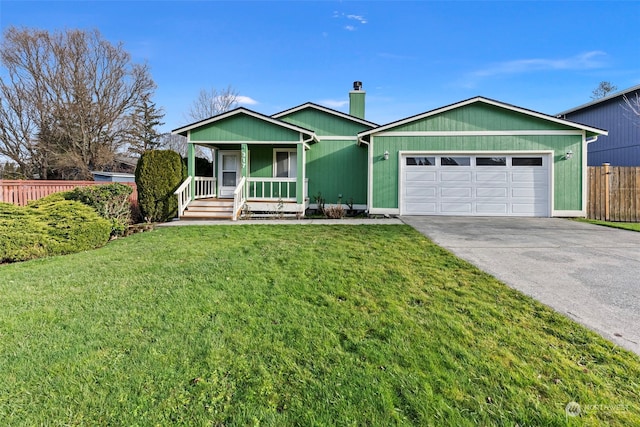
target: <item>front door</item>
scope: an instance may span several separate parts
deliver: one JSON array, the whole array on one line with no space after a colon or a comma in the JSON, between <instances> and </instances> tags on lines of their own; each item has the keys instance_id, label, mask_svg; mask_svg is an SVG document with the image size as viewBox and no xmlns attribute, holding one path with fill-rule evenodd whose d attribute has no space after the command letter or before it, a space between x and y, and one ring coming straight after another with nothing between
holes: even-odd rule
<instances>
[{"instance_id":1,"label":"front door","mask_svg":"<svg viewBox=\"0 0 640 427\"><path fill-rule=\"evenodd\" d=\"M240 151L220 151L218 165L219 165L218 176L218 181L219 185L218 192L220 198L233 198L233 194L241 177Z\"/></svg>"}]
</instances>

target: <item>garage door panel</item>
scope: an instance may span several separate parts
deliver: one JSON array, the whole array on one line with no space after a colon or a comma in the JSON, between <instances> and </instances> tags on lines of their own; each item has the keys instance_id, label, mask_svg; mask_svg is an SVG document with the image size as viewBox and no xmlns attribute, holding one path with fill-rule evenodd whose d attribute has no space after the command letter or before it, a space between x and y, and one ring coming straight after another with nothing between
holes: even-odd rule
<instances>
[{"instance_id":1,"label":"garage door panel","mask_svg":"<svg viewBox=\"0 0 640 427\"><path fill-rule=\"evenodd\" d=\"M472 197L472 187L442 187L440 193L441 197L446 198L468 198Z\"/></svg>"},{"instance_id":2,"label":"garage door panel","mask_svg":"<svg viewBox=\"0 0 640 427\"><path fill-rule=\"evenodd\" d=\"M508 209L509 205L506 203L478 203L476 207L476 213L481 214L485 214L489 215L490 214L494 215L499 214L505 215L508 214Z\"/></svg>"},{"instance_id":3,"label":"garage door panel","mask_svg":"<svg viewBox=\"0 0 640 427\"><path fill-rule=\"evenodd\" d=\"M538 204L528 203L512 203L512 212L515 214L541 215L546 214L546 209L541 209Z\"/></svg>"},{"instance_id":4,"label":"garage door panel","mask_svg":"<svg viewBox=\"0 0 640 427\"><path fill-rule=\"evenodd\" d=\"M415 203L411 202L406 204L406 208L407 214L437 214L436 207L436 202L424 203Z\"/></svg>"},{"instance_id":5,"label":"garage door panel","mask_svg":"<svg viewBox=\"0 0 640 427\"><path fill-rule=\"evenodd\" d=\"M405 177L406 181L419 182L435 182L437 179L437 175L436 171L425 171L421 167L420 170L409 170L405 172Z\"/></svg>"},{"instance_id":6,"label":"garage door panel","mask_svg":"<svg viewBox=\"0 0 640 427\"><path fill-rule=\"evenodd\" d=\"M476 188L476 196L479 198L507 198L509 193L507 187L500 187L490 188L485 187L481 188Z\"/></svg>"},{"instance_id":7,"label":"garage door panel","mask_svg":"<svg viewBox=\"0 0 640 427\"><path fill-rule=\"evenodd\" d=\"M412 200L419 198L435 198L437 194L437 187L411 187L407 187L406 190L405 195Z\"/></svg>"},{"instance_id":8,"label":"garage door panel","mask_svg":"<svg viewBox=\"0 0 640 427\"><path fill-rule=\"evenodd\" d=\"M511 188L511 195L513 199L531 199L540 200L547 199L546 192L536 188L521 188Z\"/></svg>"},{"instance_id":9,"label":"garage door panel","mask_svg":"<svg viewBox=\"0 0 640 427\"><path fill-rule=\"evenodd\" d=\"M486 155L467 155L466 159L471 159L470 163L462 166L437 166L442 164L441 158L448 155L436 155L428 154L438 160L428 167L406 166L403 161L402 180L401 213L415 215L457 215L518 216L548 216L550 212L549 167L548 158L541 155L530 156L544 159L541 166L539 161L533 164L513 163L511 155L499 155L507 160L500 166L483 165L484 159L476 160L477 157L486 157Z\"/></svg>"},{"instance_id":10,"label":"garage door panel","mask_svg":"<svg viewBox=\"0 0 640 427\"><path fill-rule=\"evenodd\" d=\"M492 183L490 184L499 183L504 183L508 182L508 174L506 171L494 172L482 172L478 171L480 172L476 172L476 182L481 183Z\"/></svg>"},{"instance_id":11,"label":"garage door panel","mask_svg":"<svg viewBox=\"0 0 640 427\"><path fill-rule=\"evenodd\" d=\"M512 182L517 183L530 183L539 182L543 179L546 183L547 171L519 171L512 173Z\"/></svg>"},{"instance_id":12,"label":"garage door panel","mask_svg":"<svg viewBox=\"0 0 640 427\"><path fill-rule=\"evenodd\" d=\"M441 208L440 212L444 214L472 214L472 203L451 203L441 202Z\"/></svg>"},{"instance_id":13,"label":"garage door panel","mask_svg":"<svg viewBox=\"0 0 640 427\"><path fill-rule=\"evenodd\" d=\"M471 182L472 174L470 171L461 172L459 171L441 171L440 176L440 182Z\"/></svg>"}]
</instances>

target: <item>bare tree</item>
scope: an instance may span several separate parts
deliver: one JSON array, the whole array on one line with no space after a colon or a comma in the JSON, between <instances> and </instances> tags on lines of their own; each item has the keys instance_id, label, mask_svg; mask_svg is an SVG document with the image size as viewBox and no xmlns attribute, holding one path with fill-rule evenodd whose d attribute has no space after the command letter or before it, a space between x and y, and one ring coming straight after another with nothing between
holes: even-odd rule
<instances>
[{"instance_id":1,"label":"bare tree","mask_svg":"<svg viewBox=\"0 0 640 427\"><path fill-rule=\"evenodd\" d=\"M611 83L607 81L601 81L596 89L593 90L591 97L593 100L597 100L603 98L617 90L617 87Z\"/></svg>"},{"instance_id":2,"label":"bare tree","mask_svg":"<svg viewBox=\"0 0 640 427\"><path fill-rule=\"evenodd\" d=\"M202 89L199 93L198 97L193 103L187 113L186 119L194 122L205 119L217 115L235 108L238 104L238 91L229 86L225 90L219 91L213 87L209 90Z\"/></svg>"},{"instance_id":3,"label":"bare tree","mask_svg":"<svg viewBox=\"0 0 640 427\"><path fill-rule=\"evenodd\" d=\"M636 91L635 96L628 97L626 94L623 96L625 104L624 108L632 115L631 119L637 122L640 127L640 93Z\"/></svg>"},{"instance_id":4,"label":"bare tree","mask_svg":"<svg viewBox=\"0 0 640 427\"><path fill-rule=\"evenodd\" d=\"M165 133L160 135L158 148L176 151L183 157L186 157L187 153L187 138L181 135L174 135L170 133Z\"/></svg>"},{"instance_id":5,"label":"bare tree","mask_svg":"<svg viewBox=\"0 0 640 427\"><path fill-rule=\"evenodd\" d=\"M115 154L127 141L127 118L134 114L142 99L150 97L155 89L147 65L133 64L122 44L114 45L103 39L98 31L68 30L51 34L46 30L8 28L4 33L4 39L0 51L0 59L6 70L5 77L0 79L0 152L34 175L82 179L91 178L90 170L106 168L113 163Z\"/></svg>"}]
</instances>

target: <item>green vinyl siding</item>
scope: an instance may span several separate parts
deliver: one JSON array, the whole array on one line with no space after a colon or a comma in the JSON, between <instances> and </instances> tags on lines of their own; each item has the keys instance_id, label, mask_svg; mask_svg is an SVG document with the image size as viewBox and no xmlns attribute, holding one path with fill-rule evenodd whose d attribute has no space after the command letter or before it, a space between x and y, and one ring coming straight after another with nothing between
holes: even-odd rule
<instances>
[{"instance_id":1,"label":"green vinyl siding","mask_svg":"<svg viewBox=\"0 0 640 427\"><path fill-rule=\"evenodd\" d=\"M191 130L190 133L190 142L242 141L300 141L300 132L277 125L251 116L243 115L237 115Z\"/></svg>"},{"instance_id":2,"label":"green vinyl siding","mask_svg":"<svg viewBox=\"0 0 640 427\"><path fill-rule=\"evenodd\" d=\"M300 110L285 116L279 118L281 120L306 129L313 130L319 137L324 136L355 136L360 132L371 129L371 127L322 111L311 108Z\"/></svg>"},{"instance_id":3,"label":"green vinyl siding","mask_svg":"<svg viewBox=\"0 0 640 427\"><path fill-rule=\"evenodd\" d=\"M480 103L475 103L421 119L417 119L409 123L385 130L385 132L453 131L483 131L487 130L496 131L521 130L574 130L576 129L558 123L517 112L508 110L488 104Z\"/></svg>"},{"instance_id":4,"label":"green vinyl siding","mask_svg":"<svg viewBox=\"0 0 640 427\"><path fill-rule=\"evenodd\" d=\"M252 145L250 148L250 177L265 178L273 177L273 156L274 146L270 145ZM287 148L292 148L292 146L287 146Z\"/></svg>"},{"instance_id":5,"label":"green vinyl siding","mask_svg":"<svg viewBox=\"0 0 640 427\"><path fill-rule=\"evenodd\" d=\"M367 190L367 147L358 146L354 140L326 140L314 145L306 154L307 174L309 181L308 191L311 202L319 192L328 204L335 204L341 193L343 203L349 202L352 198L354 204L366 204Z\"/></svg>"},{"instance_id":6,"label":"green vinyl siding","mask_svg":"<svg viewBox=\"0 0 640 427\"><path fill-rule=\"evenodd\" d=\"M345 203L352 199L354 204L366 205L367 151L366 147L359 146L352 140L330 140L314 144L305 152L306 162L306 177L309 183L308 189L310 200L313 204L315 196L320 192L328 203L337 203L338 194L342 194L342 201ZM273 158L275 149L293 149L298 145L284 144L249 144L249 160L250 176L256 178L268 178L273 177ZM299 168L301 166L302 156L298 155ZM302 173L298 173L299 178Z\"/></svg>"},{"instance_id":7,"label":"green vinyl siding","mask_svg":"<svg viewBox=\"0 0 640 427\"><path fill-rule=\"evenodd\" d=\"M343 204L352 200L354 204L366 205L367 189L367 151L366 146L358 146L356 139L356 133L371 129L372 127L310 107L280 117L280 119L291 124L312 130L319 136L320 142L310 145L310 149L306 153L306 173L309 180L308 189L310 201L314 203L314 198L319 192L328 204L336 203L341 194ZM322 140L322 136L345 136L351 138L343 140Z\"/></svg>"},{"instance_id":8,"label":"green vinyl siding","mask_svg":"<svg viewBox=\"0 0 640 427\"><path fill-rule=\"evenodd\" d=\"M582 135L537 135L535 136L470 136L428 137L424 136L408 137L381 136L373 137L373 208L398 208L399 174L399 151L464 151L472 153L483 151L501 152L524 151L553 151L552 165L554 176L554 210L582 210L582 155L581 148ZM572 160L565 160L564 155L568 149L574 152ZM390 155L389 160L383 160L384 151L389 151Z\"/></svg>"}]
</instances>

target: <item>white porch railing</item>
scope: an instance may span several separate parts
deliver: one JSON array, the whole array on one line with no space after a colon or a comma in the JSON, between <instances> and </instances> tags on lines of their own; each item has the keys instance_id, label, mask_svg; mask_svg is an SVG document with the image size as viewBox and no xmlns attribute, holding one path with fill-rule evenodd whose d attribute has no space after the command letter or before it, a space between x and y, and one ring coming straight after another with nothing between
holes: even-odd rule
<instances>
[{"instance_id":1,"label":"white porch railing","mask_svg":"<svg viewBox=\"0 0 640 427\"><path fill-rule=\"evenodd\" d=\"M192 177L188 176L185 180L174 193L178 198L178 217L182 216L190 201L201 198L211 198L216 197L216 185L217 181L215 177L204 177L198 176L194 177L195 195L192 195L191 188Z\"/></svg>"},{"instance_id":2,"label":"white porch railing","mask_svg":"<svg viewBox=\"0 0 640 427\"><path fill-rule=\"evenodd\" d=\"M196 176L194 179L195 185L195 199L206 198L212 198L216 197L217 178L213 177Z\"/></svg>"},{"instance_id":3,"label":"white porch railing","mask_svg":"<svg viewBox=\"0 0 640 427\"><path fill-rule=\"evenodd\" d=\"M246 201L246 182L247 178L243 176L234 191L234 199L232 220L236 221L243 206Z\"/></svg>"},{"instance_id":4,"label":"white porch railing","mask_svg":"<svg viewBox=\"0 0 640 427\"><path fill-rule=\"evenodd\" d=\"M177 195L178 201L178 217L182 216L188 204L192 200L191 191L191 181L192 179L189 175L182 184L178 188L178 189L173 193Z\"/></svg>"},{"instance_id":5,"label":"white porch railing","mask_svg":"<svg viewBox=\"0 0 640 427\"><path fill-rule=\"evenodd\" d=\"M254 201L277 201L281 200L287 202L296 202L296 192L297 178L247 178L247 199ZM304 198L308 198L308 179L304 180Z\"/></svg>"}]
</instances>

